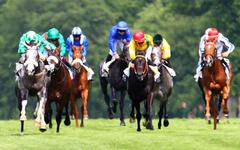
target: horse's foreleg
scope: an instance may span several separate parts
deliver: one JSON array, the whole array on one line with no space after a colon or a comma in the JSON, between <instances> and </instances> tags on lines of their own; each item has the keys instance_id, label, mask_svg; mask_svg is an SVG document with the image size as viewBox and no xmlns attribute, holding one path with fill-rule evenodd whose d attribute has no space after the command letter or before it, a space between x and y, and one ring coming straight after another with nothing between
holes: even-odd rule
<instances>
[{"instance_id":1,"label":"horse's foreleg","mask_svg":"<svg viewBox=\"0 0 240 150\"><path fill-rule=\"evenodd\" d=\"M126 125L124 119L124 109L123 111L124 107L124 100L126 93L125 91L121 91L120 99L120 103L119 107L120 111L120 124L121 126L125 126Z\"/></svg>"},{"instance_id":2,"label":"horse's foreleg","mask_svg":"<svg viewBox=\"0 0 240 150\"><path fill-rule=\"evenodd\" d=\"M229 87L225 86L223 89L223 92L222 103L224 116L228 118L228 113L229 113L227 105L227 101L229 97L229 91L230 93Z\"/></svg>"},{"instance_id":3,"label":"horse's foreleg","mask_svg":"<svg viewBox=\"0 0 240 150\"><path fill-rule=\"evenodd\" d=\"M37 116L35 120L35 125L40 127L42 129L46 129L46 124L44 120L45 105L46 101L45 97L44 97L40 94L38 94L40 100L39 103L39 108L37 112Z\"/></svg>"},{"instance_id":4,"label":"horse's foreleg","mask_svg":"<svg viewBox=\"0 0 240 150\"><path fill-rule=\"evenodd\" d=\"M57 104L57 112L56 116L57 128L56 132L59 133L61 120L62 118L62 114L64 105L62 104ZM63 101L62 99L61 101Z\"/></svg>"},{"instance_id":5,"label":"horse's foreleg","mask_svg":"<svg viewBox=\"0 0 240 150\"><path fill-rule=\"evenodd\" d=\"M109 119L113 119L114 116L113 115L112 107L110 101L110 96L109 98L107 87L108 83L104 78L100 77L100 83L101 87L104 97L105 103L107 104L108 108L108 115Z\"/></svg>"},{"instance_id":6,"label":"horse's foreleg","mask_svg":"<svg viewBox=\"0 0 240 150\"><path fill-rule=\"evenodd\" d=\"M90 90L86 89L81 92L82 99L83 113L83 119L87 120L88 118L87 104L89 91Z\"/></svg>"},{"instance_id":7,"label":"horse's foreleg","mask_svg":"<svg viewBox=\"0 0 240 150\"><path fill-rule=\"evenodd\" d=\"M167 127L168 127L169 123L168 118L167 107L168 97L167 99L164 103L164 126Z\"/></svg>"},{"instance_id":8,"label":"horse's foreleg","mask_svg":"<svg viewBox=\"0 0 240 150\"><path fill-rule=\"evenodd\" d=\"M117 98L116 89L112 87L111 88L111 97L110 102L111 100L111 105L113 105L113 112L116 113L117 109Z\"/></svg>"},{"instance_id":9,"label":"horse's foreleg","mask_svg":"<svg viewBox=\"0 0 240 150\"><path fill-rule=\"evenodd\" d=\"M146 127L148 129L153 130L154 129L152 123L153 114L152 113L153 98L153 93L149 93L151 94L148 94L147 99L147 109L148 107L147 112L148 115L147 115L149 119L148 120Z\"/></svg>"},{"instance_id":10,"label":"horse's foreleg","mask_svg":"<svg viewBox=\"0 0 240 150\"><path fill-rule=\"evenodd\" d=\"M158 129L162 129L161 128L162 123L161 122L163 114L164 106L163 102L160 100L159 109L158 115L159 119L158 125Z\"/></svg>"},{"instance_id":11,"label":"horse's foreleg","mask_svg":"<svg viewBox=\"0 0 240 150\"><path fill-rule=\"evenodd\" d=\"M69 103L67 101L67 104L65 106L66 115L65 118L64 123L67 127L68 126L71 124L69 114L68 108L69 104L68 106Z\"/></svg>"},{"instance_id":12,"label":"horse's foreleg","mask_svg":"<svg viewBox=\"0 0 240 150\"><path fill-rule=\"evenodd\" d=\"M210 90L207 90L204 92L205 94L206 106L205 107L206 113L205 111L205 116L208 121L209 125L210 123L210 115L211 117L210 112L210 106L211 96L212 94Z\"/></svg>"},{"instance_id":13,"label":"horse's foreleg","mask_svg":"<svg viewBox=\"0 0 240 150\"><path fill-rule=\"evenodd\" d=\"M135 118L134 107L133 103L130 104L131 106L130 119L130 123L134 123L135 122Z\"/></svg>"},{"instance_id":14,"label":"horse's foreleg","mask_svg":"<svg viewBox=\"0 0 240 150\"><path fill-rule=\"evenodd\" d=\"M26 115L26 109L25 111L27 104L27 100L25 99L21 101L21 108L20 117L20 121L24 121L27 120Z\"/></svg>"},{"instance_id":15,"label":"horse's foreleg","mask_svg":"<svg viewBox=\"0 0 240 150\"><path fill-rule=\"evenodd\" d=\"M140 107L140 103L138 102L134 102L134 106L135 106L137 112L136 116L137 120L137 131L141 132L139 131L141 131L140 124L141 119L142 115L141 117Z\"/></svg>"},{"instance_id":16,"label":"horse's foreleg","mask_svg":"<svg viewBox=\"0 0 240 150\"><path fill-rule=\"evenodd\" d=\"M37 117L37 113L39 108L39 101L40 101L38 97L38 101L37 101L34 113L33 114L35 119Z\"/></svg>"}]
</instances>

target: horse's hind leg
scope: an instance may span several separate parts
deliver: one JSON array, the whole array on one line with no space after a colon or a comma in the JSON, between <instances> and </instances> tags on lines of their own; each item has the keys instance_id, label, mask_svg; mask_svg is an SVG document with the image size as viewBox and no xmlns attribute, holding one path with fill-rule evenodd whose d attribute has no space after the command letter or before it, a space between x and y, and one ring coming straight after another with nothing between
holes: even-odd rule
<instances>
[{"instance_id":1,"label":"horse's hind leg","mask_svg":"<svg viewBox=\"0 0 240 150\"><path fill-rule=\"evenodd\" d=\"M108 83L106 79L102 77L99 77L100 81L100 85L101 85L102 92L104 96L105 103L107 104L108 108L108 115L109 119L113 119L114 118L113 113L112 107L110 101L110 96L109 98L107 87Z\"/></svg>"},{"instance_id":2,"label":"horse's hind leg","mask_svg":"<svg viewBox=\"0 0 240 150\"><path fill-rule=\"evenodd\" d=\"M163 114L164 105L162 101L160 101L159 110L158 114L159 120L158 125L158 129L161 129L162 123L161 122Z\"/></svg>"},{"instance_id":3,"label":"horse's hind leg","mask_svg":"<svg viewBox=\"0 0 240 150\"><path fill-rule=\"evenodd\" d=\"M75 120L75 124L77 128L79 126L78 121L79 116L78 111L78 109L75 97L71 96L70 101L71 99L71 104L70 102L72 110L74 115Z\"/></svg>"},{"instance_id":4,"label":"horse's hind leg","mask_svg":"<svg viewBox=\"0 0 240 150\"><path fill-rule=\"evenodd\" d=\"M120 100L120 106L119 104L120 112L120 124L121 126L125 126L126 125L124 119L124 100L126 93L125 91L121 91Z\"/></svg>"},{"instance_id":5,"label":"horse's hind leg","mask_svg":"<svg viewBox=\"0 0 240 150\"><path fill-rule=\"evenodd\" d=\"M169 100L166 100L163 105L165 106L163 106L164 110L164 122L163 122L165 127L168 127L169 123L168 119L167 106L167 101Z\"/></svg>"}]
</instances>

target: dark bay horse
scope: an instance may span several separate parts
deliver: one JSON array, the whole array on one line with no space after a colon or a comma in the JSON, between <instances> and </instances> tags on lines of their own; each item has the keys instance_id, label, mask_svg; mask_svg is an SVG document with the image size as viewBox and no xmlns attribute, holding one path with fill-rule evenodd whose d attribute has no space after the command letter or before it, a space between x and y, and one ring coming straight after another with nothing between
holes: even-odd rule
<instances>
[{"instance_id":1,"label":"dark bay horse","mask_svg":"<svg viewBox=\"0 0 240 150\"><path fill-rule=\"evenodd\" d=\"M82 59L82 46L72 46L73 54L73 60L72 65L73 67L76 71L76 73L74 81L74 94L71 98L71 103L76 123L76 127L78 127L78 110L76 100L77 98L81 98L82 99L81 114L81 122L80 126L83 127L84 125L83 121L84 119L88 119L88 115L87 106L89 94L90 86L90 82L88 79L88 73L86 69L83 64Z\"/></svg>"},{"instance_id":2,"label":"dark bay horse","mask_svg":"<svg viewBox=\"0 0 240 150\"><path fill-rule=\"evenodd\" d=\"M128 81L128 92L130 99L131 99L133 108L135 108L137 113L136 115L138 127L137 126L137 131L141 131L140 124L141 117L140 106L140 102L143 101L145 102L146 116L146 128L152 130L153 130L152 120L153 116L152 111L153 98L154 94L154 77L153 73L151 69L149 69L147 61L143 55L137 55L134 61L134 68L130 68L130 75ZM132 109L132 111L130 115L133 119L134 117L134 109Z\"/></svg>"},{"instance_id":3,"label":"dark bay horse","mask_svg":"<svg viewBox=\"0 0 240 150\"><path fill-rule=\"evenodd\" d=\"M228 114L227 101L229 97L231 81L232 79L232 68L230 65L230 78L228 81L226 75L224 65L223 67L222 61L217 56L217 52L215 43L207 41L205 44L205 48L204 59L206 65L204 67L202 71L202 76L201 83L204 91L205 97L206 102L205 115L209 122L210 124L210 108L213 115L214 121L214 129L216 129L217 119L217 117L219 113L215 106L215 104L219 105L217 104L221 101L219 100L220 96L222 99L223 113L227 116Z\"/></svg>"},{"instance_id":4,"label":"dark bay horse","mask_svg":"<svg viewBox=\"0 0 240 150\"><path fill-rule=\"evenodd\" d=\"M169 125L167 109L167 105L168 99L172 92L173 84L173 79L169 72L167 71L166 67L162 62L159 66L160 78L160 83L156 84L154 92L154 98L160 101L158 116L159 118L158 127L160 130L162 123L161 125L161 121L164 114L164 122L163 122L165 127L167 127Z\"/></svg>"},{"instance_id":5,"label":"dark bay horse","mask_svg":"<svg viewBox=\"0 0 240 150\"><path fill-rule=\"evenodd\" d=\"M36 118L35 121L36 125L40 127L40 131L46 131L46 124L44 120L45 103L47 99L47 96L46 91L47 93L46 73L43 62L39 60L39 54L38 49L40 44L36 44L38 45L30 47L32 46L24 45L27 47L26 56L26 60L22 67L22 69L18 72L17 73L16 79L17 83L15 88L15 92L18 99L18 108L20 112L21 130L21 134L25 133L24 132L24 122L27 118L26 117L26 110L25 110L27 103L28 96L37 96L37 98L39 102L39 108L36 114Z\"/></svg>"},{"instance_id":6,"label":"dark bay horse","mask_svg":"<svg viewBox=\"0 0 240 150\"><path fill-rule=\"evenodd\" d=\"M100 64L99 71L99 76L101 88L104 95L105 101L107 103L108 107L109 118L111 119L114 117L112 113L116 113L116 109L118 101L119 99L120 118L120 124L121 126L125 126L124 115L124 101L126 93L127 88L127 84L122 78L124 69L128 67L128 61L130 60L128 52L128 49L125 45L121 54L120 53L120 58L111 63L111 64L109 67L109 76L107 77L102 77L100 72L102 69L102 64ZM110 87L111 93L111 99L109 96L107 87L109 83Z\"/></svg>"},{"instance_id":7,"label":"dark bay horse","mask_svg":"<svg viewBox=\"0 0 240 150\"><path fill-rule=\"evenodd\" d=\"M59 132L63 109L65 108L66 112L66 117L64 123L66 125L70 125L70 121L68 109L70 97L71 97L73 84L68 70L66 66L62 61L60 58L60 48L56 48L53 52L49 51L48 63L54 66L51 74L51 78L49 83L48 84L48 92L47 90L48 96L46 106L45 119L47 123L49 123L50 129L51 127L51 118L52 114L51 103L55 101L56 106L56 110L57 112L56 117L57 127L56 132Z\"/></svg>"}]
</instances>

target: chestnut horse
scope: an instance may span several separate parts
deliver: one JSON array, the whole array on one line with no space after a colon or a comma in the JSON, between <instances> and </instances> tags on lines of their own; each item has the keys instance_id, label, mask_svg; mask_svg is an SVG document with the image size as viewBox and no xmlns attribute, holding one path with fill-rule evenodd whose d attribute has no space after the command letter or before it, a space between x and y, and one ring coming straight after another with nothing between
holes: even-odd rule
<instances>
[{"instance_id":1,"label":"chestnut horse","mask_svg":"<svg viewBox=\"0 0 240 150\"><path fill-rule=\"evenodd\" d=\"M81 114L81 122L80 126L82 127L84 126L83 121L84 119L88 119L88 115L87 106L88 99L90 86L90 82L88 79L88 73L82 61L82 46L74 46L73 44L72 48L73 54L73 60L72 65L74 69L75 67L76 73L74 81L74 94L72 98L71 99L71 103L75 119L76 123L76 127L78 127L78 110L76 100L76 98L80 98L82 99Z\"/></svg>"},{"instance_id":2,"label":"chestnut horse","mask_svg":"<svg viewBox=\"0 0 240 150\"><path fill-rule=\"evenodd\" d=\"M66 66L62 61L60 57L60 49L59 47L54 50L54 52L49 51L50 55L48 59L49 64L54 66L51 75L50 83L48 85L48 97L46 105L45 119L48 124L49 121L49 125L51 129L51 117L52 114L51 103L54 102L56 103L56 108L57 112L56 116L57 128L56 132L58 133L60 128L61 119L64 107L66 111L66 117L64 123L66 125L70 125L70 120L68 112L68 106L70 97L72 93L72 88L73 84L71 79L70 74Z\"/></svg>"},{"instance_id":3,"label":"chestnut horse","mask_svg":"<svg viewBox=\"0 0 240 150\"><path fill-rule=\"evenodd\" d=\"M205 65L203 68L202 73L202 77L201 82L205 96L206 104L205 111L205 115L208 120L209 124L210 122L210 105L211 107L211 112L213 113L214 123L214 129L216 129L217 119L217 117L219 113L215 106L217 104L221 101L219 98L222 98L223 113L227 116L228 116L227 100L228 100L230 91L230 87L232 78L232 69L231 64L229 69L230 71L230 78L228 81L225 71L225 69L222 63L225 60L220 60L217 56L217 52L215 43L206 41L205 46L204 61Z\"/></svg>"}]
</instances>

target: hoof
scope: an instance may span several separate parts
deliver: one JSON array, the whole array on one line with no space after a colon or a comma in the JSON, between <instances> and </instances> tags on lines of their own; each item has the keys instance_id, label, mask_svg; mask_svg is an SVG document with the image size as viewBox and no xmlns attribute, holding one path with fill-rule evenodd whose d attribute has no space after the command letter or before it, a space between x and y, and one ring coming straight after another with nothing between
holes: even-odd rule
<instances>
[{"instance_id":1,"label":"hoof","mask_svg":"<svg viewBox=\"0 0 240 150\"><path fill-rule=\"evenodd\" d=\"M139 132L141 132L141 129L139 128L136 130Z\"/></svg>"},{"instance_id":2,"label":"hoof","mask_svg":"<svg viewBox=\"0 0 240 150\"><path fill-rule=\"evenodd\" d=\"M83 118L84 120L88 120L88 118L89 120L88 115L84 115Z\"/></svg>"},{"instance_id":3,"label":"hoof","mask_svg":"<svg viewBox=\"0 0 240 150\"><path fill-rule=\"evenodd\" d=\"M211 120L208 120L208 124L211 124Z\"/></svg>"},{"instance_id":4,"label":"hoof","mask_svg":"<svg viewBox=\"0 0 240 150\"><path fill-rule=\"evenodd\" d=\"M164 127L168 127L169 126L169 122L166 118L164 121Z\"/></svg>"},{"instance_id":5,"label":"hoof","mask_svg":"<svg viewBox=\"0 0 240 150\"><path fill-rule=\"evenodd\" d=\"M130 116L129 122L131 123L135 123L135 119L131 117Z\"/></svg>"},{"instance_id":6,"label":"hoof","mask_svg":"<svg viewBox=\"0 0 240 150\"><path fill-rule=\"evenodd\" d=\"M154 130L153 125L150 123L149 122L146 126L146 129L153 130Z\"/></svg>"},{"instance_id":7,"label":"hoof","mask_svg":"<svg viewBox=\"0 0 240 150\"><path fill-rule=\"evenodd\" d=\"M141 124L145 127L146 127L148 123L149 122L145 121Z\"/></svg>"},{"instance_id":8,"label":"hoof","mask_svg":"<svg viewBox=\"0 0 240 150\"><path fill-rule=\"evenodd\" d=\"M24 132L20 132L20 136L23 136L24 134Z\"/></svg>"},{"instance_id":9,"label":"hoof","mask_svg":"<svg viewBox=\"0 0 240 150\"><path fill-rule=\"evenodd\" d=\"M64 123L67 127L68 126L71 124L70 120L65 120Z\"/></svg>"},{"instance_id":10,"label":"hoof","mask_svg":"<svg viewBox=\"0 0 240 150\"><path fill-rule=\"evenodd\" d=\"M121 121L120 124L120 126L126 126L125 122L123 121Z\"/></svg>"},{"instance_id":11,"label":"hoof","mask_svg":"<svg viewBox=\"0 0 240 150\"><path fill-rule=\"evenodd\" d=\"M49 124L49 128L52 129L52 124Z\"/></svg>"},{"instance_id":12,"label":"hoof","mask_svg":"<svg viewBox=\"0 0 240 150\"><path fill-rule=\"evenodd\" d=\"M161 129L161 123L159 121L158 125L158 129Z\"/></svg>"},{"instance_id":13,"label":"hoof","mask_svg":"<svg viewBox=\"0 0 240 150\"><path fill-rule=\"evenodd\" d=\"M39 128L40 132L45 132L46 130L46 128L40 128L40 130Z\"/></svg>"},{"instance_id":14,"label":"hoof","mask_svg":"<svg viewBox=\"0 0 240 150\"><path fill-rule=\"evenodd\" d=\"M109 113L108 115L109 119L113 119L114 117L113 113Z\"/></svg>"}]
</instances>

